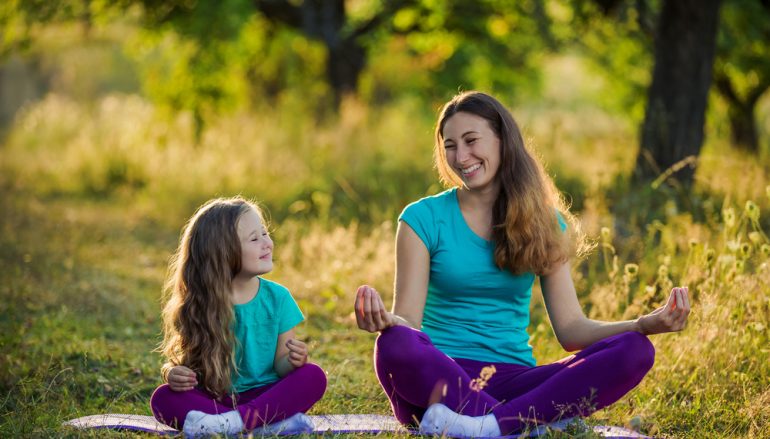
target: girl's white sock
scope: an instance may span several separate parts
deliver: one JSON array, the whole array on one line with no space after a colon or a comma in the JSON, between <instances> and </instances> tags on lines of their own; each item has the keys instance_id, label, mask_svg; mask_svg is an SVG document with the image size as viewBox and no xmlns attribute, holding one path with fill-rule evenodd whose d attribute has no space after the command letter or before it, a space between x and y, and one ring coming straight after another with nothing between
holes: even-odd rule
<instances>
[{"instance_id":1,"label":"girl's white sock","mask_svg":"<svg viewBox=\"0 0 770 439\"><path fill-rule=\"evenodd\" d=\"M295 433L312 432L315 426L311 418L303 413L297 413L289 418L254 429L252 433L256 435L272 435L280 433Z\"/></svg>"},{"instance_id":2,"label":"girl's white sock","mask_svg":"<svg viewBox=\"0 0 770 439\"><path fill-rule=\"evenodd\" d=\"M220 414L207 414L199 411L191 410L187 415L184 422L183 429L185 437L203 437L213 435L236 435L243 431L244 425L239 412L235 410Z\"/></svg>"},{"instance_id":3,"label":"girl's white sock","mask_svg":"<svg viewBox=\"0 0 770 439\"><path fill-rule=\"evenodd\" d=\"M453 411L443 404L438 403L430 406L425 413L420 424L420 432L424 434L457 437L496 437L502 435L496 419L493 414L475 417L460 414Z\"/></svg>"}]
</instances>

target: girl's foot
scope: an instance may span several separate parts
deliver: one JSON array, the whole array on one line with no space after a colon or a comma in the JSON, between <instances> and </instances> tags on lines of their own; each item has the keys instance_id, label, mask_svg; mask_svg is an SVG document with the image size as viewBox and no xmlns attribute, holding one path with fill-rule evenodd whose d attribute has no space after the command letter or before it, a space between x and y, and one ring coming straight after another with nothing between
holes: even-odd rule
<instances>
[{"instance_id":1,"label":"girl's foot","mask_svg":"<svg viewBox=\"0 0 770 439\"><path fill-rule=\"evenodd\" d=\"M253 434L268 435L272 435L280 433L286 434L291 433L306 433L314 431L315 426L311 418L303 413L297 413L297 414L278 422L267 424L252 431Z\"/></svg>"},{"instance_id":2,"label":"girl's foot","mask_svg":"<svg viewBox=\"0 0 770 439\"><path fill-rule=\"evenodd\" d=\"M425 434L455 437L496 437L502 435L497 422L493 414L475 417L462 415L453 411L443 404L438 403L430 406L425 413L420 424L420 433Z\"/></svg>"},{"instance_id":3,"label":"girl's foot","mask_svg":"<svg viewBox=\"0 0 770 439\"><path fill-rule=\"evenodd\" d=\"M204 437L214 435L236 435L242 431L244 426L239 412L235 410L221 414L207 414L199 411L191 410L186 417L183 426L183 432L186 437Z\"/></svg>"}]
</instances>

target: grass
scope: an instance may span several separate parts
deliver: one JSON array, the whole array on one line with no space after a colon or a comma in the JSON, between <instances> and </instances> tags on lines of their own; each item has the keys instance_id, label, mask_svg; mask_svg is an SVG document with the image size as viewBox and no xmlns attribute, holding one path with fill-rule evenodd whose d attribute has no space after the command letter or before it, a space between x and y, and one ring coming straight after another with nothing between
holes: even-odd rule
<instances>
[{"instance_id":1,"label":"grass","mask_svg":"<svg viewBox=\"0 0 770 439\"><path fill-rule=\"evenodd\" d=\"M239 193L259 198L272 214L276 251L276 270L268 276L288 286L309 319L298 332L311 346L313 359L329 373L329 389L312 413L389 413L389 405L374 376L371 355L374 336L356 329L351 309L356 286L368 282L384 292L388 304L393 274L395 216L406 203L439 189L429 165L430 119L409 101L376 110L348 101L338 120L318 122L296 107L215 120L196 144L185 114L163 119L149 104L134 96L113 95L89 107L53 94L21 115L0 150L0 402L0 437L88 436L135 437L135 433L71 431L60 423L78 416L110 412L149 414L148 399L159 380L160 357L152 351L159 340L160 293L168 258L175 248L181 226L197 204L209 197ZM580 115L534 108L522 110L529 135L535 140L564 188L581 192L580 213L586 229L599 241L599 250L574 267L574 278L586 313L597 319L633 318L662 302L671 284L688 284L693 294L693 315L684 333L651 337L657 350L656 365L640 386L616 404L592 416L588 422L628 425L659 437L770 437L770 337L770 244L761 224L769 207L766 174L750 158L731 153L725 163L719 145L708 146L692 200L686 202L669 192L607 191L616 176L629 166L625 128L612 129L613 118L591 113L600 129L586 131ZM540 364L566 356L554 339L537 292L532 304L532 342ZM605 175L580 176L579 169L602 169L597 147L613 157ZM649 201L653 206L650 223L634 220ZM553 126L560 126L558 136L546 137ZM743 178L748 165L754 180Z\"/></svg>"}]
</instances>

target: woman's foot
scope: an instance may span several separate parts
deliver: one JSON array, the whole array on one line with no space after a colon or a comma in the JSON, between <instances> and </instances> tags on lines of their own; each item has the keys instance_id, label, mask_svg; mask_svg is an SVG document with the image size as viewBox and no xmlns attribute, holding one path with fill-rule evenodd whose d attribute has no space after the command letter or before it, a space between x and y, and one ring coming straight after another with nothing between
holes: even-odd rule
<instances>
[{"instance_id":1,"label":"woman's foot","mask_svg":"<svg viewBox=\"0 0 770 439\"><path fill-rule=\"evenodd\" d=\"M235 410L221 414L207 414L199 411L191 410L186 417L183 426L183 432L186 437L204 437L214 435L236 435L242 431L244 426L239 412Z\"/></svg>"},{"instance_id":2,"label":"woman's foot","mask_svg":"<svg viewBox=\"0 0 770 439\"><path fill-rule=\"evenodd\" d=\"M460 414L453 411L446 406L438 403L430 406L425 413L420 424L420 433L434 435L444 435L452 437L496 437L502 435L496 419L492 414L483 416L473 417Z\"/></svg>"},{"instance_id":3,"label":"woman's foot","mask_svg":"<svg viewBox=\"0 0 770 439\"><path fill-rule=\"evenodd\" d=\"M286 434L291 433L303 433L312 432L315 426L311 418L303 413L297 413L297 414L278 422L267 424L252 431L253 434L268 435L272 435L280 433Z\"/></svg>"}]
</instances>

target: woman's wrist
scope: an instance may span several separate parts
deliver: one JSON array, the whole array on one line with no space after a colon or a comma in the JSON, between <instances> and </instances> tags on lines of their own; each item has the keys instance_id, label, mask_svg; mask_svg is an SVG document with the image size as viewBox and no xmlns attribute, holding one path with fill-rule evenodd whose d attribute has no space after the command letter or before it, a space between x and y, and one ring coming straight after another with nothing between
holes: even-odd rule
<instances>
[{"instance_id":1,"label":"woman's wrist","mask_svg":"<svg viewBox=\"0 0 770 439\"><path fill-rule=\"evenodd\" d=\"M638 332L644 335L649 335L648 331L645 328L644 323L643 325L643 320L646 316L641 316L634 321L634 331Z\"/></svg>"},{"instance_id":2,"label":"woman's wrist","mask_svg":"<svg viewBox=\"0 0 770 439\"><path fill-rule=\"evenodd\" d=\"M389 322L388 328L395 326L404 326L409 327L414 329L418 329L409 321L403 317L395 314L391 313L391 318Z\"/></svg>"}]
</instances>

